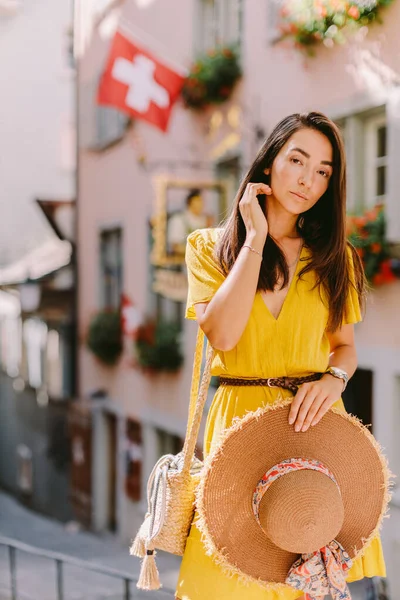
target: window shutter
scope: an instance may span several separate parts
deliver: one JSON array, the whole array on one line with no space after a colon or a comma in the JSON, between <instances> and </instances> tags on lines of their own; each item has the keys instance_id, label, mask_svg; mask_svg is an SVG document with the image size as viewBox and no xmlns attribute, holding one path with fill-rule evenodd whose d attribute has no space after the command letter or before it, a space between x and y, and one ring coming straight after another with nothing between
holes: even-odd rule
<instances>
[{"instance_id":1,"label":"window shutter","mask_svg":"<svg viewBox=\"0 0 400 600\"><path fill-rule=\"evenodd\" d=\"M396 243L400 243L400 203L399 199L400 181L399 157L400 147L400 87L391 91L387 104L388 150L388 164L386 205L387 215L387 237L390 242Z\"/></svg>"}]
</instances>

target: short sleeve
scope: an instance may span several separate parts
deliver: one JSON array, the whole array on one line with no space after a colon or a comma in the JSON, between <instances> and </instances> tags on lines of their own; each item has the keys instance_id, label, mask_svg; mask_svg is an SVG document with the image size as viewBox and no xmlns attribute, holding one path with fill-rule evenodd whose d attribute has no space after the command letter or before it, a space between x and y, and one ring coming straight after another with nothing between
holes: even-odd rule
<instances>
[{"instance_id":1,"label":"short sleeve","mask_svg":"<svg viewBox=\"0 0 400 600\"><path fill-rule=\"evenodd\" d=\"M354 267L354 263L351 249L348 245L347 250L347 254L349 263L350 273L350 283L348 294L345 310L345 316L343 324L354 324L358 322L362 321L362 317L358 295L355 285Z\"/></svg>"},{"instance_id":2,"label":"short sleeve","mask_svg":"<svg viewBox=\"0 0 400 600\"><path fill-rule=\"evenodd\" d=\"M188 284L188 293L185 317L188 319L196 319L196 314L194 308L195 304L203 302L209 302L225 279L224 275L217 264L213 254L215 239L215 229L203 229L192 232L187 239L185 258L187 268Z\"/></svg>"}]
</instances>

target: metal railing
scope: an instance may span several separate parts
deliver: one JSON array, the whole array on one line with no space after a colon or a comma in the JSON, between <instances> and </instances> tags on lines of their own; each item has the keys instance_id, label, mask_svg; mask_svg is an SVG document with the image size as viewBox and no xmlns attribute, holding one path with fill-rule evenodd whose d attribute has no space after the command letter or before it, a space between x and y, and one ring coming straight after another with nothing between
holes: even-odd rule
<instances>
[{"instance_id":1,"label":"metal railing","mask_svg":"<svg viewBox=\"0 0 400 600\"><path fill-rule=\"evenodd\" d=\"M69 565L77 568L94 572L119 580L123 585L122 600L132 600L139 597L140 591L136 589L133 591L131 587L132 582L136 587L137 579L130 574L102 565L79 559L59 553L36 548L21 542L0 535L0 546L6 547L8 552L10 587L8 591L11 593L10 600L19 600L18 588L17 565L17 552L21 552L25 553L52 561L56 567L56 589L57 593L56 600L66 600L64 580L64 565ZM161 591L174 599L174 590L163 587Z\"/></svg>"}]
</instances>

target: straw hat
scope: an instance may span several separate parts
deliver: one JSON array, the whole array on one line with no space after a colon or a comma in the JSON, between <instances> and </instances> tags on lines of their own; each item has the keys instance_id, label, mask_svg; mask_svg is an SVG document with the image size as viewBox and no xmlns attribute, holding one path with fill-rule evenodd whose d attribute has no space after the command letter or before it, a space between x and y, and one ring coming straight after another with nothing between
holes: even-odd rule
<instances>
[{"instance_id":1,"label":"straw hat","mask_svg":"<svg viewBox=\"0 0 400 600\"><path fill-rule=\"evenodd\" d=\"M354 559L363 554L368 544L377 534L387 509L391 476L386 461L374 437L357 418L332 408L317 425L304 432L295 432L293 426L288 424L290 399L235 420L225 434L219 447L207 458L197 494L198 522L207 551L228 574L237 574L243 582L256 581L263 586L277 588L285 583L308 592L328 593L331 589L324 579L332 563L342 579ZM308 588L302 579L306 570L311 574ZM301 568L307 561L307 569Z\"/></svg>"}]
</instances>

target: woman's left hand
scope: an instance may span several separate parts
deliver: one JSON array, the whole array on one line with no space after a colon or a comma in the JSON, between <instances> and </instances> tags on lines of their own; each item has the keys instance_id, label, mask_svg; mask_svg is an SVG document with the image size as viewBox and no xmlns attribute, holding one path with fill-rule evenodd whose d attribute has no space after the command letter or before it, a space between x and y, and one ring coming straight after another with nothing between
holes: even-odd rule
<instances>
[{"instance_id":1,"label":"woman's left hand","mask_svg":"<svg viewBox=\"0 0 400 600\"><path fill-rule=\"evenodd\" d=\"M319 381L302 384L299 388L293 400L289 415L289 423L294 425L296 431L306 431L311 426L316 425L336 401L340 399L343 389L344 384L342 380L326 373Z\"/></svg>"}]
</instances>

